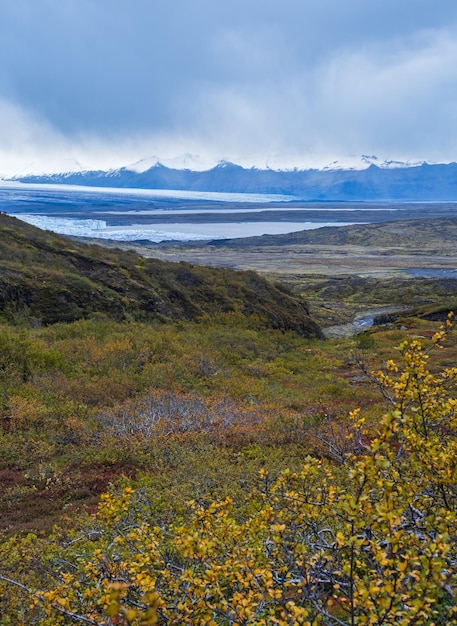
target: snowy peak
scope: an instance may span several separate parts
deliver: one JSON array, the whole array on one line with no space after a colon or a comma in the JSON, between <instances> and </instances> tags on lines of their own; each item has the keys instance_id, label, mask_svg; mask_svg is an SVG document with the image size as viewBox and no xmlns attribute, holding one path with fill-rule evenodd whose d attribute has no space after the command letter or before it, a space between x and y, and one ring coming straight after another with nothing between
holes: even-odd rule
<instances>
[{"instance_id":1,"label":"snowy peak","mask_svg":"<svg viewBox=\"0 0 457 626\"><path fill-rule=\"evenodd\" d=\"M396 159L384 159L374 155L365 154L359 155L350 155L329 161L325 156L312 155L306 158L278 153L274 153L261 156L252 154L237 158L215 158L203 157L198 154L188 152L173 156L160 156L156 154L142 158L132 163L108 170L112 176L115 172L125 172L133 175L142 174L154 168L166 168L172 170L194 172L203 172L218 168L238 167L248 170L283 172L312 171L351 171L368 169L372 165L382 169L394 169L416 167L424 165L425 161L402 160ZM71 156L61 158L56 164L45 172L35 163L28 163L12 177L17 180L30 176L64 176L71 177L77 173L81 174L93 170Z\"/></svg>"},{"instance_id":2,"label":"snowy peak","mask_svg":"<svg viewBox=\"0 0 457 626\"><path fill-rule=\"evenodd\" d=\"M400 161L384 161L373 155L365 155L352 160L349 167L347 162L333 161L323 168L297 168L284 170L241 166L227 160L220 161L212 167L199 170L176 167L177 163L187 165L196 161L196 156L182 155L178 162L174 159L163 164L157 157L150 157L118 170L77 172L44 176L18 176L14 180L26 183L71 184L88 186L202 192L257 194L277 194L289 196L291 200L320 201L457 201L457 163L433 164Z\"/></svg>"},{"instance_id":3,"label":"snowy peak","mask_svg":"<svg viewBox=\"0 0 457 626\"><path fill-rule=\"evenodd\" d=\"M143 173L151 168L156 166L160 163L160 159L156 155L151 157L147 157L126 166L122 169L133 172L139 174Z\"/></svg>"},{"instance_id":4,"label":"snowy peak","mask_svg":"<svg viewBox=\"0 0 457 626\"><path fill-rule=\"evenodd\" d=\"M43 170L41 166L33 162L25 163L20 171L16 172L13 178L16 179L27 176L44 176L49 175L49 170L60 173L58 175L72 175L77 172L83 172L88 170L88 167L83 164L75 158L68 156L69 157L60 158L57 164L57 160L53 169L52 164L47 171Z\"/></svg>"},{"instance_id":5,"label":"snowy peak","mask_svg":"<svg viewBox=\"0 0 457 626\"><path fill-rule=\"evenodd\" d=\"M226 160L222 160L213 168L211 169L224 170L245 170L242 166Z\"/></svg>"},{"instance_id":6,"label":"snowy peak","mask_svg":"<svg viewBox=\"0 0 457 626\"><path fill-rule=\"evenodd\" d=\"M191 153L185 153L180 155L169 158L161 158L155 155L150 157L144 158L134 163L127 166L123 169L137 173L142 173L154 167L161 166L171 169L198 171L204 171L210 169L215 166L216 162L206 159L206 160L199 156Z\"/></svg>"},{"instance_id":7,"label":"snowy peak","mask_svg":"<svg viewBox=\"0 0 457 626\"><path fill-rule=\"evenodd\" d=\"M399 160L383 160L374 155L363 155L359 156L350 156L343 159L333 161L321 168L317 168L323 171L344 170L362 170L374 166L383 169L395 169L415 167L427 164L425 161Z\"/></svg>"}]
</instances>

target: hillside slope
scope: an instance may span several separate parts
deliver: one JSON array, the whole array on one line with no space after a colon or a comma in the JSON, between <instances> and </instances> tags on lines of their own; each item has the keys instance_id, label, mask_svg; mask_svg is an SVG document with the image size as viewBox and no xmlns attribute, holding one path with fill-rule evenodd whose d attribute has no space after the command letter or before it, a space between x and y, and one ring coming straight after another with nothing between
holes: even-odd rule
<instances>
[{"instance_id":1,"label":"hillside slope","mask_svg":"<svg viewBox=\"0 0 457 626\"><path fill-rule=\"evenodd\" d=\"M198 267L185 263L178 264L143 258L134 253L78 243L66 238L28 225L14 218L0 214L0 311L6 319L33 320L37 323L48 324L85 318L96 312L101 312L119 321L128 319L166 321L183 319L196 320L203 316L238 311L244 316L255 315L260 319L260 324L268 327L295 331L306 337L321 337L320 329L309 316L306 304L284 287L270 283L253 272L238 272L230 270Z\"/></svg>"}]
</instances>

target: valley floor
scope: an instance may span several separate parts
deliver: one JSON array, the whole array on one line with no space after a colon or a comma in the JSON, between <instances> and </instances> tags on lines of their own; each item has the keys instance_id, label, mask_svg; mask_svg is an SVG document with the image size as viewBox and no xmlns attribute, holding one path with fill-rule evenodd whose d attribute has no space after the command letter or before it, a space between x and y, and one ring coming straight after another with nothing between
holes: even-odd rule
<instances>
[{"instance_id":1,"label":"valley floor","mask_svg":"<svg viewBox=\"0 0 457 626\"><path fill-rule=\"evenodd\" d=\"M351 323L357 317L376 307L382 312L386 307L418 307L446 303L457 299L457 250L451 236L456 225L444 219L441 228L419 239L414 231L409 239L407 227L401 240L395 243L384 241L381 235L378 242L370 245L342 244L338 242L330 244L303 244L299 243L274 245L272 236L268 245L256 245L253 238L253 244L240 246L229 242L215 246L206 244L162 244L158 246L113 242L116 247L133 248L141 255L175 262L184 261L199 265L245 270L253 270L272 280L283 282L304 296L310 305L312 314L322 327Z\"/></svg>"}]
</instances>

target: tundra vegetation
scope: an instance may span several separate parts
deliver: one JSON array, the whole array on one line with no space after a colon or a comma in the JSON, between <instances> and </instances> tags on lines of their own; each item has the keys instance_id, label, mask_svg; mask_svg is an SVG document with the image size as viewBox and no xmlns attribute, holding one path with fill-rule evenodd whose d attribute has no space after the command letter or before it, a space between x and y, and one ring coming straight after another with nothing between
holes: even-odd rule
<instances>
[{"instance_id":1,"label":"tundra vegetation","mask_svg":"<svg viewBox=\"0 0 457 626\"><path fill-rule=\"evenodd\" d=\"M194 319L135 319L132 311L119 320L111 310L86 312L80 319L44 324L29 305L8 308L4 289L4 312L0 327L0 475L2 492L0 558L0 624L91 624L96 626L154 624L323 624L327 625L456 624L456 457L456 342L452 315L443 323L409 317L354 337L323 341L315 334L304 338L299 325L289 330L236 306L230 310L202 312ZM120 253L111 253L125 276L131 269Z\"/></svg>"}]
</instances>

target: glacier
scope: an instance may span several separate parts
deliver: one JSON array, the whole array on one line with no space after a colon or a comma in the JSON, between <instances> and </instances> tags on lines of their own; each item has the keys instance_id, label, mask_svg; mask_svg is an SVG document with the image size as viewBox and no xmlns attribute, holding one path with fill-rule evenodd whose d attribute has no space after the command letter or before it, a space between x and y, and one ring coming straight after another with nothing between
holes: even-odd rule
<instances>
[{"instance_id":1,"label":"glacier","mask_svg":"<svg viewBox=\"0 0 457 626\"><path fill-rule=\"evenodd\" d=\"M10 214L14 217L41 229L69 236L105 239L117 241L147 241L153 243L158 243L168 241L192 241L234 238L241 238L266 234L283 234L335 225L331 222L275 222L209 223L187 224L179 223L161 224L158 230L157 225L147 224L131 224L120 226L109 226L106 221L98 219L86 219L64 218L32 214ZM355 222L346 222L339 225L349 225Z\"/></svg>"}]
</instances>

